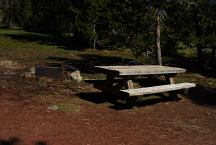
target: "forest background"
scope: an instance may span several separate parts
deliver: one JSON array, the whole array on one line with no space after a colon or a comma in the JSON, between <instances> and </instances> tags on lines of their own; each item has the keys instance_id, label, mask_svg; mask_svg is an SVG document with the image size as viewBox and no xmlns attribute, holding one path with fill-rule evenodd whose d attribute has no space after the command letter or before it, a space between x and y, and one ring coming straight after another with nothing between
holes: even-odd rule
<instances>
[{"instance_id":1,"label":"forest background","mask_svg":"<svg viewBox=\"0 0 216 145\"><path fill-rule=\"evenodd\" d=\"M105 49L109 50L120 49L129 49L137 57L142 58L145 63L157 63L155 58L158 54L157 41L158 36L157 31L160 30L160 47L162 50L162 56L172 55L174 56L183 50L190 54L191 51L196 52L194 56L189 56L196 61L196 66L203 67L215 67L216 35L216 0L160 0L162 1L153 0L70 0L0 0L0 23L2 27L13 28L20 28L28 31L49 34L53 39L53 43L60 43L70 49L76 49L80 50L84 48Z\"/></svg>"}]
</instances>

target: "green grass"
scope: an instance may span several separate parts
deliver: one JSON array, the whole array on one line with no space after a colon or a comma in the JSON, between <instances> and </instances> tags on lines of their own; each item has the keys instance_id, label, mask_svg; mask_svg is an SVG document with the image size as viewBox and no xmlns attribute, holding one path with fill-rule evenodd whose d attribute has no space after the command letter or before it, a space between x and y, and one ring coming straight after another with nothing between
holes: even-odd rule
<instances>
[{"instance_id":1,"label":"green grass","mask_svg":"<svg viewBox=\"0 0 216 145\"><path fill-rule=\"evenodd\" d=\"M124 63L127 58L133 60L136 58L132 54L130 50L97 50L95 51L91 49L80 50L67 50L63 49L63 46L54 44L50 42L50 36L42 34L27 32L20 30L0 29L0 58L4 60L11 60L27 67L40 63L55 62L58 60L52 60L48 58L52 57L56 57L65 58L69 60L72 59L75 64L79 67L77 68L85 69L89 70L92 66L105 63L105 65L107 60L111 64L116 65ZM190 82L194 82L206 87L216 88L216 79L211 77L204 76L200 74L192 73L184 74L178 76L176 81L183 82L185 81ZM191 58L191 57L195 57L196 53L196 49L181 49L178 53L183 56ZM93 73L83 72L81 71L85 78L96 78L105 77L102 75L96 75ZM93 60L96 58L91 58L92 56L98 58L98 60ZM114 60L114 58L119 58L121 59ZM89 60L84 60L89 57Z\"/></svg>"},{"instance_id":2,"label":"green grass","mask_svg":"<svg viewBox=\"0 0 216 145\"><path fill-rule=\"evenodd\" d=\"M195 58L197 55L197 49L195 48L188 48L184 49L178 49L178 54L179 54L185 57L190 58Z\"/></svg>"},{"instance_id":3,"label":"green grass","mask_svg":"<svg viewBox=\"0 0 216 145\"><path fill-rule=\"evenodd\" d=\"M20 30L12 30L0 29L0 56L9 59L15 60L22 63L26 64L30 63L31 64L38 63L46 61L47 57L51 56L54 57L61 57L59 56L66 57L74 57L77 52L75 51L68 51L64 50L59 46L44 43L41 41L48 39L48 36L41 34L34 33L30 33ZM27 40L28 36L32 38L33 38L33 40Z\"/></svg>"},{"instance_id":4,"label":"green grass","mask_svg":"<svg viewBox=\"0 0 216 145\"><path fill-rule=\"evenodd\" d=\"M75 113L80 111L80 106L75 104L63 103L59 103L55 105L58 107L58 110L63 112L70 113Z\"/></svg>"},{"instance_id":5,"label":"green grass","mask_svg":"<svg viewBox=\"0 0 216 145\"><path fill-rule=\"evenodd\" d=\"M48 42L50 38L46 35L42 34L27 32L20 30L19 30L0 29L0 56L3 57L18 61L23 63L28 62L32 64L37 63L48 61L46 57L59 57L70 58L79 57L79 55L84 54L94 55L105 56L110 56L121 57L123 56L127 58L133 58L133 57L127 50L125 51L105 51L107 50L99 51L94 51L91 49L86 49L85 51L71 50L64 50L62 46L55 45L51 43L51 44Z\"/></svg>"}]
</instances>

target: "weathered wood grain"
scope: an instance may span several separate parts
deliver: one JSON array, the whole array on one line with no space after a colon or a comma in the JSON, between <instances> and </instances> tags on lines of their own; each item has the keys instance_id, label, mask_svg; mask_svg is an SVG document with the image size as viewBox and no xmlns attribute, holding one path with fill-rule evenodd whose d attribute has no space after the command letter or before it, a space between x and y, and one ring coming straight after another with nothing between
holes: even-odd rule
<instances>
[{"instance_id":1,"label":"weathered wood grain","mask_svg":"<svg viewBox=\"0 0 216 145\"><path fill-rule=\"evenodd\" d=\"M160 93L165 92L178 90L182 89L186 89L191 88L196 86L196 84L192 83L181 83L177 84L173 84L158 86L151 87L141 88L135 89L121 90L122 93L123 91L126 95L131 96L138 96L150 94Z\"/></svg>"},{"instance_id":2,"label":"weathered wood grain","mask_svg":"<svg viewBox=\"0 0 216 145\"><path fill-rule=\"evenodd\" d=\"M185 73L186 71L185 69L173 67L164 66L154 65L135 65L131 66L95 66L96 69L101 72L106 74L110 74L120 76L125 76L142 75L151 75L156 74L154 75L161 74L170 74Z\"/></svg>"},{"instance_id":3,"label":"weathered wood grain","mask_svg":"<svg viewBox=\"0 0 216 145\"><path fill-rule=\"evenodd\" d=\"M133 81L131 80L127 80L126 83L126 88L129 89L133 89L134 88Z\"/></svg>"},{"instance_id":4,"label":"weathered wood grain","mask_svg":"<svg viewBox=\"0 0 216 145\"><path fill-rule=\"evenodd\" d=\"M176 74L172 74L170 75L165 75L167 83L174 84L175 84L175 79L173 78L177 75Z\"/></svg>"}]
</instances>

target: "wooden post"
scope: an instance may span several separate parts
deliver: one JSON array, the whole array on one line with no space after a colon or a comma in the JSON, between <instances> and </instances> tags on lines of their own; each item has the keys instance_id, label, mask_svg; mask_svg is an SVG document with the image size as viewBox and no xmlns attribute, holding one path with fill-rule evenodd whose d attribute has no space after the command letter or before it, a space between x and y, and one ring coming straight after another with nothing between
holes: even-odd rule
<instances>
[{"instance_id":1,"label":"wooden post","mask_svg":"<svg viewBox=\"0 0 216 145\"><path fill-rule=\"evenodd\" d=\"M169 92L169 94L170 99L174 100L172 101L177 101L178 95L177 97L177 92L176 91L173 91ZM170 75L166 76L166 78L167 82L171 84L175 84L175 80L174 79L175 75Z\"/></svg>"},{"instance_id":2,"label":"wooden post","mask_svg":"<svg viewBox=\"0 0 216 145\"><path fill-rule=\"evenodd\" d=\"M133 82L131 78L124 78L125 84L125 89L133 89L134 87Z\"/></svg>"},{"instance_id":3,"label":"wooden post","mask_svg":"<svg viewBox=\"0 0 216 145\"><path fill-rule=\"evenodd\" d=\"M170 83L170 84L174 84L175 83L173 75L172 77L171 75L169 79Z\"/></svg>"},{"instance_id":4,"label":"wooden post","mask_svg":"<svg viewBox=\"0 0 216 145\"><path fill-rule=\"evenodd\" d=\"M165 76L168 83L173 84L175 84L175 80L174 79L175 75L167 75L169 76Z\"/></svg>"},{"instance_id":5,"label":"wooden post","mask_svg":"<svg viewBox=\"0 0 216 145\"><path fill-rule=\"evenodd\" d=\"M125 85L125 89L134 89L133 81L131 77L126 77L125 79L124 77ZM137 97L135 96L131 97L128 97L126 98L127 106L131 108L133 108L134 105L137 100Z\"/></svg>"},{"instance_id":6,"label":"wooden post","mask_svg":"<svg viewBox=\"0 0 216 145\"><path fill-rule=\"evenodd\" d=\"M189 93L189 89L185 89L184 92L185 95L188 95Z\"/></svg>"},{"instance_id":7,"label":"wooden post","mask_svg":"<svg viewBox=\"0 0 216 145\"><path fill-rule=\"evenodd\" d=\"M129 89L133 89L134 88L133 83L133 81L132 80L128 80L127 83L127 88Z\"/></svg>"}]
</instances>

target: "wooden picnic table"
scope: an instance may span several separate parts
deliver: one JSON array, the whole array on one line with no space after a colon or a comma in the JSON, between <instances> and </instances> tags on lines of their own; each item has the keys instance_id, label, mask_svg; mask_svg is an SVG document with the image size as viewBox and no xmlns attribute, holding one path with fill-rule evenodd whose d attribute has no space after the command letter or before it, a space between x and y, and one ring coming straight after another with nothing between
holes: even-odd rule
<instances>
[{"instance_id":1,"label":"wooden picnic table","mask_svg":"<svg viewBox=\"0 0 216 145\"><path fill-rule=\"evenodd\" d=\"M196 87L194 83L183 83L175 84L174 78L177 74L186 72L186 70L182 68L154 65L134 65L130 66L96 66L94 67L98 72L106 74L106 80L104 84L100 85L96 88L98 88L104 91L116 94L125 95L130 97L131 96L137 96L141 95L158 93L170 91L173 91L181 89L185 89L187 90L192 87ZM165 76L167 81L170 82L166 85L162 85L149 87L138 88L134 88L133 79L137 76L145 76L150 77L154 75L161 75ZM121 89L117 89L113 87L116 78L122 78L123 82L123 85Z\"/></svg>"}]
</instances>

